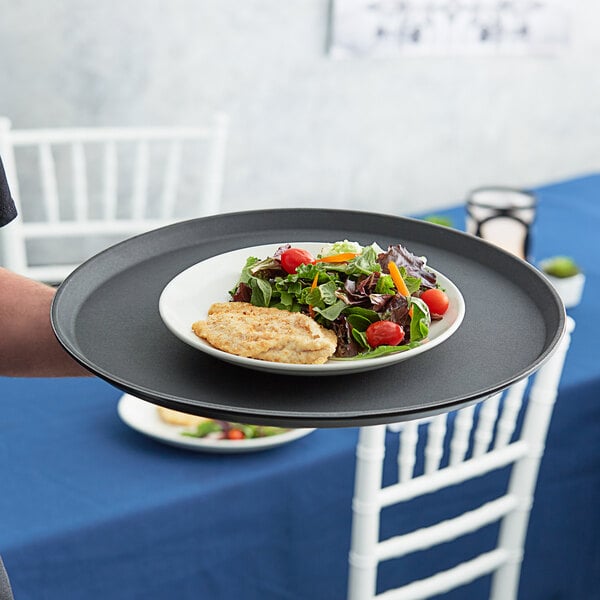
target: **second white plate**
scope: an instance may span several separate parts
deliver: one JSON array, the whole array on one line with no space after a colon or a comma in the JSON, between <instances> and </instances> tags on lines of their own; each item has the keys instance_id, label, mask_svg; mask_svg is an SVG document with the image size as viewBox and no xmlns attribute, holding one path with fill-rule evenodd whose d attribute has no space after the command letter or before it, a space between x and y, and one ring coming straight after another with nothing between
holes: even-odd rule
<instances>
[{"instance_id":1,"label":"second white plate","mask_svg":"<svg viewBox=\"0 0 600 600\"><path fill-rule=\"evenodd\" d=\"M443 319L432 323L429 337L416 348L394 354L363 360L331 360L322 365L278 363L238 356L219 350L194 334L191 328L193 322L206 318L210 306L216 302L226 302L232 299L228 293L236 284L248 257L254 256L262 259L272 255L285 242L238 249L206 259L186 269L171 280L164 289L159 300L159 309L162 320L172 333L189 345L222 360L247 368L282 374L305 375L332 375L362 372L386 367L416 356L435 347L450 337L460 327L465 311L464 300L458 288L446 276L432 269L448 296L450 305ZM316 256L327 242L289 242L295 247L304 248Z\"/></svg>"},{"instance_id":2,"label":"second white plate","mask_svg":"<svg viewBox=\"0 0 600 600\"><path fill-rule=\"evenodd\" d=\"M188 431L192 428L172 425L164 422L158 415L157 406L129 394L124 394L120 399L118 405L118 413L122 421L133 429L158 441L166 444L189 450L214 453L244 453L265 450L288 443L301 438L315 430L311 428L292 429L280 434L265 437L241 440L226 440L206 438L198 438L182 435L183 431Z\"/></svg>"}]
</instances>

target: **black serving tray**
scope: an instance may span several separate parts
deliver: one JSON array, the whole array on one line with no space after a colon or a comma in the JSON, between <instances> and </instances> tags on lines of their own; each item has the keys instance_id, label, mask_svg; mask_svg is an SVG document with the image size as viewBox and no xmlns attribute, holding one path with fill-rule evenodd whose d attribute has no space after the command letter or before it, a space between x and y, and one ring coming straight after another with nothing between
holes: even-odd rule
<instances>
[{"instance_id":1,"label":"black serving tray","mask_svg":"<svg viewBox=\"0 0 600 600\"><path fill-rule=\"evenodd\" d=\"M73 272L58 289L52 308L52 323L58 340L77 361L121 390L160 405L214 418L291 427L325 427L358 426L408 420L448 411L479 401L534 372L555 348L565 329L565 311L559 296L545 278L529 264L477 238L452 229L418 220L357 211L309 209L281 209L231 213L182 222L128 239L96 255ZM397 364L379 370L349 375L318 377L270 374L231 365L186 345L169 332L159 316L158 301L162 290L176 274L204 259L239 248L291 240L332 241L343 238L367 244L377 241L382 247L400 242L416 254L427 256L429 264L450 278L461 289L466 305L465 319L456 333L438 347Z\"/></svg>"}]
</instances>

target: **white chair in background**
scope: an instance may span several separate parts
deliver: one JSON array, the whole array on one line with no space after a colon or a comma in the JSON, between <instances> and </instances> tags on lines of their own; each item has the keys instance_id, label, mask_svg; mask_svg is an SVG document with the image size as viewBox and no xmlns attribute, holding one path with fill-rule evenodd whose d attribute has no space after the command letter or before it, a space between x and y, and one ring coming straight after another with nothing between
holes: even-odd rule
<instances>
[{"instance_id":1,"label":"white chair in background","mask_svg":"<svg viewBox=\"0 0 600 600\"><path fill-rule=\"evenodd\" d=\"M361 427L357 451L351 546L349 563L348 600L414 600L432 597L471 582L484 575L492 575L491 596L492 600L514 600L517 596L524 544L541 459L574 321L568 316L566 333L557 350L531 378L531 385L527 400L522 400L529 381L520 381L501 394L491 397L480 404L477 419L474 405L455 412L453 427L447 427L448 415L444 414L420 422L405 422L399 431L398 482L383 487L382 479L385 450L386 425ZM499 497L460 515L408 533L380 541L380 519L382 509L464 482L504 467L511 468L507 492ZM496 547L448 570L434 573L426 578L377 594L377 571L381 562L430 548L476 531L489 524L498 522L500 526ZM424 449L424 473L414 476L417 447ZM441 466L444 448L448 448L447 466ZM523 421L519 431L517 424L521 409ZM418 444L420 435L426 436L423 444Z\"/></svg>"},{"instance_id":2,"label":"white chair in background","mask_svg":"<svg viewBox=\"0 0 600 600\"><path fill-rule=\"evenodd\" d=\"M92 254L124 238L184 219L214 214L219 211L223 181L228 128L228 118L218 113L207 127L81 128L13 130L9 119L0 117L0 152L19 217L0 232L3 267L34 279L49 283L59 283L77 266ZM38 252L45 260L32 257L31 244L42 244ZM78 239L83 249L82 255L72 258ZM52 246L45 251L43 244Z\"/></svg>"}]
</instances>

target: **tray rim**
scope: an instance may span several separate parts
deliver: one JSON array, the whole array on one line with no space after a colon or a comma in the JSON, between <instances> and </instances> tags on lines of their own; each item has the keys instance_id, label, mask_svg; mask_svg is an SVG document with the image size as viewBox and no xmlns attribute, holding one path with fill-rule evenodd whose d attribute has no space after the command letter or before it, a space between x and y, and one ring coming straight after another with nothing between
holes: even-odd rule
<instances>
[{"instance_id":1,"label":"tray rim","mask_svg":"<svg viewBox=\"0 0 600 600\"><path fill-rule=\"evenodd\" d=\"M138 234L110 246L89 258L68 275L56 292L51 307L51 323L53 331L59 342L74 359L91 372L127 393L153 403L181 410L184 405L189 412L230 420L244 418L258 424L282 424L294 427L344 427L387 423L415 419L443 413L478 402L507 388L538 370L549 358L566 332L566 311L559 295L554 288L533 265L486 241L460 230L426 222L419 218L366 211L329 208L279 208L275 209L259 209L229 212L183 220ZM200 221L205 222L235 219L241 216L258 216L267 213L273 215L339 215L347 217L368 217L379 219L418 223L420 227L435 228L443 235L460 236L484 245L492 252L516 262L530 273L547 291L559 313L556 330L536 359L523 369L493 386L466 396L454 396L434 406L410 409L404 408L380 410L375 414L357 416L356 411L340 411L335 414L314 412L315 418L264 409L249 413L242 413L218 404L204 403L198 406L174 394L160 393L160 397L151 389L138 384L133 385L121 377L114 375L85 357L68 337L59 322L59 306L70 285L79 278L81 272L91 267L105 256L141 239L161 234L166 230L190 226ZM241 245L229 245L229 251L245 247ZM138 263L132 263L130 269Z\"/></svg>"}]
</instances>

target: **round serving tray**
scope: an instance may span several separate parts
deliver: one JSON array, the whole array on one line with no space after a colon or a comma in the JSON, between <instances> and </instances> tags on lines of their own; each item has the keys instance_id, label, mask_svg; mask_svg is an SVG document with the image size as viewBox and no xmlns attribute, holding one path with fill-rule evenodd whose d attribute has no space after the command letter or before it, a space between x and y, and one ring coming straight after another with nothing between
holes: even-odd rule
<instances>
[{"instance_id":1,"label":"round serving tray","mask_svg":"<svg viewBox=\"0 0 600 600\"><path fill-rule=\"evenodd\" d=\"M557 292L536 269L501 249L460 231L418 220L357 211L309 209L282 209L230 213L182 222L134 237L103 251L80 266L59 287L52 308L52 324L60 342L72 356L90 370L127 393L164 406L214 418L291 427L321 427L358 426L415 419L452 410L480 400L533 373L552 352L565 330L565 311ZM178 273L206 258L243 247L298 239L311 240L355 240L365 245L376 241L382 247L400 242L416 254L427 256L429 264L449 277L463 294L466 307L464 320L454 335L436 348L401 363L371 372L324 377L299 377L255 371L224 362L190 347L172 334L160 319L158 304L162 290Z\"/></svg>"}]
</instances>

